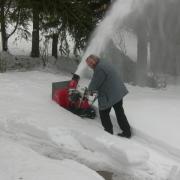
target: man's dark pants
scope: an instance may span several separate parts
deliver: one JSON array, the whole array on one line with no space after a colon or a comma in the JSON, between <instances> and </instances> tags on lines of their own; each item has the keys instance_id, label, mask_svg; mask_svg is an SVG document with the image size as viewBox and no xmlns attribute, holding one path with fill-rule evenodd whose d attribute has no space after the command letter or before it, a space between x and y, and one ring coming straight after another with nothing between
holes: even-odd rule
<instances>
[{"instance_id":1,"label":"man's dark pants","mask_svg":"<svg viewBox=\"0 0 180 180\"><path fill-rule=\"evenodd\" d=\"M123 100L120 101L114 105L113 106L117 119L117 121L119 125L119 126L123 132L123 133L127 134L130 133L130 126L126 117L126 116L124 112L123 105ZM102 124L105 130L106 131L112 134L113 134L113 127L110 117L109 112L110 114L111 108L110 106L110 108L103 110L99 110L99 112Z\"/></svg>"}]
</instances>

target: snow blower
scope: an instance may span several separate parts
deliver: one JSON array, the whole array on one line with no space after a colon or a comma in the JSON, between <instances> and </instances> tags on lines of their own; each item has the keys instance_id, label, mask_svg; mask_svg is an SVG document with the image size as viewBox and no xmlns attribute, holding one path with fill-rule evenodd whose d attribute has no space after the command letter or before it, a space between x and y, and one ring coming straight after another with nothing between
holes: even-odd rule
<instances>
[{"instance_id":1,"label":"snow blower","mask_svg":"<svg viewBox=\"0 0 180 180\"><path fill-rule=\"evenodd\" d=\"M82 93L78 90L77 89L78 83L80 78L79 75L75 74L73 74L72 80L68 81L56 82L52 83L52 99L57 103L64 108L81 117L85 117L88 118L93 119L97 116L96 115L95 109L92 106L95 100L96 96L96 94L92 102L89 100L89 96L93 94L91 93L89 93L87 89L88 88L84 88L84 92Z\"/></svg>"}]
</instances>

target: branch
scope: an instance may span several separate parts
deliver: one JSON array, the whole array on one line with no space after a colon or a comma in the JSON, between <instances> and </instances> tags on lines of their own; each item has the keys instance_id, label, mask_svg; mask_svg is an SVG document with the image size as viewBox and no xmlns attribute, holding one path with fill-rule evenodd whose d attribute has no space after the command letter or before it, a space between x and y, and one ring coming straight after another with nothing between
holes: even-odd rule
<instances>
[{"instance_id":1,"label":"branch","mask_svg":"<svg viewBox=\"0 0 180 180\"><path fill-rule=\"evenodd\" d=\"M12 3L12 0L9 0L9 4L8 2L7 7L5 14L6 17L8 13Z\"/></svg>"},{"instance_id":2,"label":"branch","mask_svg":"<svg viewBox=\"0 0 180 180\"><path fill-rule=\"evenodd\" d=\"M13 31L7 36L7 39L14 34L17 29L17 28L19 24L20 14L20 10L19 8L18 12L16 24Z\"/></svg>"},{"instance_id":3,"label":"branch","mask_svg":"<svg viewBox=\"0 0 180 180\"><path fill-rule=\"evenodd\" d=\"M80 25L81 25L85 28L88 29L86 25L83 23L81 21L79 17L71 11L69 11L69 9L66 5L65 3L64 6L64 7L66 10L67 11L78 21Z\"/></svg>"}]
</instances>

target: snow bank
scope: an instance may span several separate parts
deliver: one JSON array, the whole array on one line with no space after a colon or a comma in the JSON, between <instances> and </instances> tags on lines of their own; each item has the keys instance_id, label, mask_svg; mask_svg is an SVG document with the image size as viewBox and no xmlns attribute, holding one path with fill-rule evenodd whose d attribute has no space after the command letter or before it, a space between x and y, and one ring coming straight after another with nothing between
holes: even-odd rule
<instances>
[{"instance_id":1,"label":"snow bank","mask_svg":"<svg viewBox=\"0 0 180 180\"><path fill-rule=\"evenodd\" d=\"M0 138L0 160L1 158L0 165L0 179L5 180L25 179L28 180L51 180L49 179L56 180L70 180L74 179L83 180L103 180L103 178L97 174L97 173L83 165L76 162L72 160L68 160L58 161L43 157L28 148L13 142L7 139L4 139Z\"/></svg>"},{"instance_id":2,"label":"snow bank","mask_svg":"<svg viewBox=\"0 0 180 180\"><path fill-rule=\"evenodd\" d=\"M110 163L114 164L119 165L119 167L125 166L142 165L142 164L147 162L149 157L149 154L142 148L140 148L136 145L133 142L116 137L110 135L105 133L102 134L95 129L93 133L82 131L78 129L72 129L67 130L67 129L58 128L54 129L55 128L51 129L50 130L50 135L54 141L55 142L61 147L59 148L66 148L67 152L74 151L81 153L84 153L86 149L87 150L93 154L102 154L112 162ZM108 163L107 161L106 164Z\"/></svg>"},{"instance_id":3,"label":"snow bank","mask_svg":"<svg viewBox=\"0 0 180 180\"><path fill-rule=\"evenodd\" d=\"M88 128L88 121L83 126L83 124L79 127L68 127L62 124L61 127L49 127L47 130L43 128L36 124L27 117L21 115L15 114L10 114L9 117L0 116L0 130L5 133L17 140L30 147L40 153L46 156L51 156L49 157L60 159L63 157L74 158L81 162L86 164L92 168L96 170L109 170L109 171L117 169L117 165L120 170L125 166L138 166L144 164L148 161L149 157L148 153L145 149L138 147L138 145L133 143L132 141L113 136L106 133L101 129L90 126ZM44 149L41 147L47 147ZM66 110L63 112L66 113ZM98 158L101 157L101 159Z\"/></svg>"}]
</instances>

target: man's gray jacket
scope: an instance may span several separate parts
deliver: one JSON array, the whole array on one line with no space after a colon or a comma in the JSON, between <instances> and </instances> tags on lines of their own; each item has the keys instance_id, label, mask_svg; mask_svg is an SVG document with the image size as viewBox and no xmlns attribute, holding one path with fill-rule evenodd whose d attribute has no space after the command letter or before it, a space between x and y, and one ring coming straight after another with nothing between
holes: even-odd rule
<instances>
[{"instance_id":1,"label":"man's gray jacket","mask_svg":"<svg viewBox=\"0 0 180 180\"><path fill-rule=\"evenodd\" d=\"M113 66L110 64L101 60L95 67L93 76L88 88L91 91L97 91L98 93L98 100L99 108L100 110L104 110L111 107L122 99L128 92L126 88L119 75Z\"/></svg>"}]
</instances>

